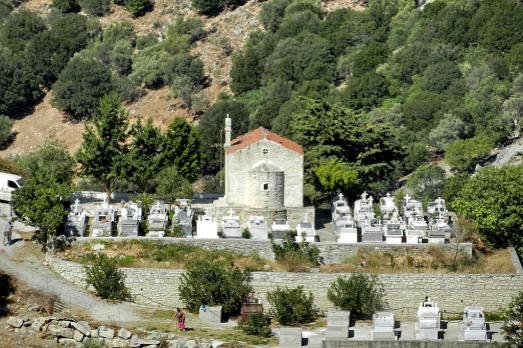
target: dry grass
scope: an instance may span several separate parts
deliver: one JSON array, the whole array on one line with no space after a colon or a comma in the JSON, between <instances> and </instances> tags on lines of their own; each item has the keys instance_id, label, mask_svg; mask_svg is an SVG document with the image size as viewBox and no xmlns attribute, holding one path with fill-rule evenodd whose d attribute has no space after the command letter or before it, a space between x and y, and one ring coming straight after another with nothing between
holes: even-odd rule
<instances>
[{"instance_id":1,"label":"dry grass","mask_svg":"<svg viewBox=\"0 0 523 348\"><path fill-rule=\"evenodd\" d=\"M473 257L469 257L460 252L456 254L452 251L446 251L437 247L430 247L425 254L411 254L408 250L394 255L388 252L374 251L363 249L359 249L354 257L347 259L345 263L333 265L325 265L320 267L320 271L325 273L338 272L354 272L359 271L375 273L449 273L453 272L466 273L514 273L515 271L512 261L510 250L506 249L495 251L488 255L477 255Z\"/></svg>"}]
</instances>

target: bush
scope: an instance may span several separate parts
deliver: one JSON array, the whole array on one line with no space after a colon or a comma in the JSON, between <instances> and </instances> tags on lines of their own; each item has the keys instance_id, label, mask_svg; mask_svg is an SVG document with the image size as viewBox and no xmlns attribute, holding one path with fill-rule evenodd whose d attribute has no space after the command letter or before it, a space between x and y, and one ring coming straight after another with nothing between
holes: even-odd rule
<instances>
[{"instance_id":1,"label":"bush","mask_svg":"<svg viewBox=\"0 0 523 348\"><path fill-rule=\"evenodd\" d=\"M135 17L143 16L144 14L152 9L152 3L148 0L127 0L125 4L125 7L127 11L128 11Z\"/></svg>"},{"instance_id":2,"label":"bush","mask_svg":"<svg viewBox=\"0 0 523 348\"><path fill-rule=\"evenodd\" d=\"M275 259L284 265L290 260L300 260L306 263L310 266L317 266L323 261L319 255L319 249L315 246L309 245L311 244L305 241L298 243L294 240L297 235L296 231L290 231L285 233L281 244L272 243L272 249L275 255Z\"/></svg>"},{"instance_id":3,"label":"bush","mask_svg":"<svg viewBox=\"0 0 523 348\"><path fill-rule=\"evenodd\" d=\"M243 229L242 234L242 238L246 239L250 239L251 238L251 234L248 228L244 228L246 229Z\"/></svg>"},{"instance_id":4,"label":"bush","mask_svg":"<svg viewBox=\"0 0 523 348\"><path fill-rule=\"evenodd\" d=\"M118 260L115 258L110 258L104 254L99 254L91 256L91 266L84 266L84 270L86 274L86 282L94 287L97 295L104 299L107 299L113 301L124 300L129 297L129 292L124 283L125 277L124 273L118 267Z\"/></svg>"},{"instance_id":5,"label":"bush","mask_svg":"<svg viewBox=\"0 0 523 348\"><path fill-rule=\"evenodd\" d=\"M351 317L358 319L365 319L371 317L373 312L378 309L381 303L383 292L381 285L375 276L368 276L364 274L354 274L347 278L340 277L333 282L328 290L327 295L328 299L337 307L343 310L349 310L351 313Z\"/></svg>"},{"instance_id":6,"label":"bush","mask_svg":"<svg viewBox=\"0 0 523 348\"><path fill-rule=\"evenodd\" d=\"M71 12L75 13L79 11L80 7L77 1L78 0L53 0L51 7L58 9L60 12L65 13L71 13Z\"/></svg>"},{"instance_id":7,"label":"bush","mask_svg":"<svg viewBox=\"0 0 523 348\"><path fill-rule=\"evenodd\" d=\"M186 271L182 276L181 282L179 287L180 297L190 312L197 312L201 305L205 305L212 306L219 305L223 306L223 312L226 316L240 313L241 306L251 291L251 287L249 283L249 272L243 271L224 261L218 260L211 256L193 261L188 264Z\"/></svg>"},{"instance_id":8,"label":"bush","mask_svg":"<svg viewBox=\"0 0 523 348\"><path fill-rule=\"evenodd\" d=\"M100 340L93 338L87 338L83 343L81 347L84 348L103 348L104 346L104 345Z\"/></svg>"},{"instance_id":9,"label":"bush","mask_svg":"<svg viewBox=\"0 0 523 348\"><path fill-rule=\"evenodd\" d=\"M80 0L80 5L83 11L90 15L97 16L103 16L109 12L110 4L109 0Z\"/></svg>"},{"instance_id":10,"label":"bush","mask_svg":"<svg viewBox=\"0 0 523 348\"><path fill-rule=\"evenodd\" d=\"M270 318L262 312L258 312L250 315L249 316L246 322L240 325L241 330L248 334L263 337L268 337L271 335Z\"/></svg>"},{"instance_id":11,"label":"bush","mask_svg":"<svg viewBox=\"0 0 523 348\"><path fill-rule=\"evenodd\" d=\"M0 147L6 144L11 138L13 122L10 118L4 115L0 115Z\"/></svg>"},{"instance_id":12,"label":"bush","mask_svg":"<svg viewBox=\"0 0 523 348\"><path fill-rule=\"evenodd\" d=\"M314 304L314 297L310 291L308 295L303 291L303 286L299 286L296 288L278 288L274 291L268 293L267 298L272 307L271 313L278 321L281 325L294 325L311 322L316 319L318 315L318 311Z\"/></svg>"},{"instance_id":13,"label":"bush","mask_svg":"<svg viewBox=\"0 0 523 348\"><path fill-rule=\"evenodd\" d=\"M472 170L477 163L489 155L490 151L495 145L492 137L484 134L481 134L469 139L455 141L446 146L445 161L455 169L460 172L464 172Z\"/></svg>"},{"instance_id":14,"label":"bush","mask_svg":"<svg viewBox=\"0 0 523 348\"><path fill-rule=\"evenodd\" d=\"M519 347L523 347L523 332L522 328L523 318L523 291L514 297L506 313L505 321L503 327L505 338L510 346Z\"/></svg>"}]
</instances>

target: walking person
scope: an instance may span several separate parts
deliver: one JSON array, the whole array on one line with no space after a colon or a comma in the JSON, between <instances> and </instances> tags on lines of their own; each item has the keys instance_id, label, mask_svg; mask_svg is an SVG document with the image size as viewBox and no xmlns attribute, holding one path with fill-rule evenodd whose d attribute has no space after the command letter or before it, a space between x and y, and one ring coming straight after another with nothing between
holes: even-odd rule
<instances>
[{"instance_id":1,"label":"walking person","mask_svg":"<svg viewBox=\"0 0 523 348\"><path fill-rule=\"evenodd\" d=\"M4 226L4 233L3 244L5 245L9 245L11 244L12 236L12 219L13 218L9 217Z\"/></svg>"},{"instance_id":2,"label":"walking person","mask_svg":"<svg viewBox=\"0 0 523 348\"><path fill-rule=\"evenodd\" d=\"M175 317L177 320L177 326L181 331L185 331L185 320L186 318L185 313L182 309L178 307L176 310L177 311Z\"/></svg>"}]
</instances>

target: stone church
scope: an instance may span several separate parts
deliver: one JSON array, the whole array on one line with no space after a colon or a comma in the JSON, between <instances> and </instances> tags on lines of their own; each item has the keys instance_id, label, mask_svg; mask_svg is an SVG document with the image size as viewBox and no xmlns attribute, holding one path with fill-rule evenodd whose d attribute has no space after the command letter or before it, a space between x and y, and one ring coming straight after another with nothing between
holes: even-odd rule
<instances>
[{"instance_id":1,"label":"stone church","mask_svg":"<svg viewBox=\"0 0 523 348\"><path fill-rule=\"evenodd\" d=\"M240 217L241 224L245 227L249 216L264 216L269 227L274 219L286 220L293 230L301 222L306 221L314 223L314 207L303 207L303 168L304 152L300 145L288 139L261 127L231 140L231 120L228 116L225 120L225 141L224 145L225 159L225 196L213 203L215 216L219 220L232 212Z\"/></svg>"}]
</instances>

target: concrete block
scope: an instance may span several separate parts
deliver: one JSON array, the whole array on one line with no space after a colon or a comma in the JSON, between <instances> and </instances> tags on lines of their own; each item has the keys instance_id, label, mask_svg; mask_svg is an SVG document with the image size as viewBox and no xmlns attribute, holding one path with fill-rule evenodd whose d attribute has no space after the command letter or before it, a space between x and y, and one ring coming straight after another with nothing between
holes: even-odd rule
<instances>
[{"instance_id":1,"label":"concrete block","mask_svg":"<svg viewBox=\"0 0 523 348\"><path fill-rule=\"evenodd\" d=\"M302 343L302 329L300 328L280 328L279 339L279 346L282 347L301 347Z\"/></svg>"},{"instance_id":2,"label":"concrete block","mask_svg":"<svg viewBox=\"0 0 523 348\"><path fill-rule=\"evenodd\" d=\"M332 326L330 325L337 326L345 325L349 326L350 320L350 311L328 311L327 316L327 326Z\"/></svg>"},{"instance_id":3,"label":"concrete block","mask_svg":"<svg viewBox=\"0 0 523 348\"><path fill-rule=\"evenodd\" d=\"M203 304L200 308L199 313L199 319L203 321L215 323L221 323L222 317L222 306L203 306Z\"/></svg>"},{"instance_id":4,"label":"concrete block","mask_svg":"<svg viewBox=\"0 0 523 348\"><path fill-rule=\"evenodd\" d=\"M327 338L331 338L348 339L349 335L349 327L348 325L344 326L328 326L326 332L326 336Z\"/></svg>"},{"instance_id":5,"label":"concrete block","mask_svg":"<svg viewBox=\"0 0 523 348\"><path fill-rule=\"evenodd\" d=\"M395 340L396 336L395 337L394 331L379 331L373 330L371 334L372 339L375 340Z\"/></svg>"}]
</instances>

